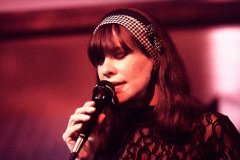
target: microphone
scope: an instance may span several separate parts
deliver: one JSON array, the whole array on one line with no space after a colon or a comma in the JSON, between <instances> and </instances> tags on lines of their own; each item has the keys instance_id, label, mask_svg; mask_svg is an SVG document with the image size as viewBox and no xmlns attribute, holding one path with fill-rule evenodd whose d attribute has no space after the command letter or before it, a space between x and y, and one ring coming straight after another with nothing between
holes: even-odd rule
<instances>
[{"instance_id":1,"label":"microphone","mask_svg":"<svg viewBox=\"0 0 240 160\"><path fill-rule=\"evenodd\" d=\"M114 86L111 82L107 81L103 80L105 81L100 81L95 87L93 90L92 100L95 101L95 105L94 106L96 109L94 113L90 114L91 117L89 121L83 123L82 127L78 135L78 137L74 147L71 153L70 158L69 160L75 160L79 152L84 145L88 138L97 120L98 116L103 110L105 106L111 102L114 96Z\"/></svg>"}]
</instances>

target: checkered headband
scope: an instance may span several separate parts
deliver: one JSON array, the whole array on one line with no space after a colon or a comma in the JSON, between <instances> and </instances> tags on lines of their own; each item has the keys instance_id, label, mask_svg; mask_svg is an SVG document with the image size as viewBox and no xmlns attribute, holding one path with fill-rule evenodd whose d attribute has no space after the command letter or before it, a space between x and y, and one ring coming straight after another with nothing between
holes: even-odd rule
<instances>
[{"instance_id":1,"label":"checkered headband","mask_svg":"<svg viewBox=\"0 0 240 160\"><path fill-rule=\"evenodd\" d=\"M156 31L153 27L151 23L147 21L147 19L140 14L134 11L126 9L122 9L111 12L105 16L101 22L96 28L94 32L95 33L98 29L100 26L108 24L113 24L113 23L122 25L123 26L129 30L138 40L145 48L148 53L154 61L154 66L158 66L159 62L159 55L163 54L163 51L164 47L162 41L157 35ZM141 21L138 20L140 19Z\"/></svg>"}]
</instances>

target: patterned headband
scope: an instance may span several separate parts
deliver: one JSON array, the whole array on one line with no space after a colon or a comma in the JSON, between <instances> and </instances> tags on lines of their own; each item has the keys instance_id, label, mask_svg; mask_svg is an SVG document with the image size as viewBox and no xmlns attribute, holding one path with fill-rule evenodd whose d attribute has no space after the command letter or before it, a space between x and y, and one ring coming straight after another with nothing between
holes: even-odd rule
<instances>
[{"instance_id":1,"label":"patterned headband","mask_svg":"<svg viewBox=\"0 0 240 160\"><path fill-rule=\"evenodd\" d=\"M109 13L103 18L101 22L96 28L94 32L95 33L99 27L106 24L110 24L114 23L119 24L123 26L129 30L138 40L145 48L148 53L154 61L154 66L158 66L159 62L159 54L162 55L164 51L164 46L162 41L157 35L157 33L153 26L145 17L138 13L132 10L124 9L118 9L120 10L116 10Z\"/></svg>"}]
</instances>

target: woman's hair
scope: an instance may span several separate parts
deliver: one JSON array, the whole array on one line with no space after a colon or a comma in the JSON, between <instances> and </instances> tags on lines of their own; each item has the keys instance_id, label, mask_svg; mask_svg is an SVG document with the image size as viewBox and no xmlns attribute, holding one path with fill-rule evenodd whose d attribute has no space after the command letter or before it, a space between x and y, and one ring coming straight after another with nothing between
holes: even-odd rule
<instances>
[{"instance_id":1,"label":"woman's hair","mask_svg":"<svg viewBox=\"0 0 240 160\"><path fill-rule=\"evenodd\" d=\"M199 102L198 102L190 96L190 89L189 82L185 67L183 62L173 42L162 25L157 18L150 15L140 10L134 10L141 14L145 17L152 23L156 30L159 36L162 40L164 45L164 54L160 56L160 62L157 82L160 93L157 105L155 107L156 118L158 123L158 132L161 137L166 141L184 141L191 135L187 134L193 129L193 124L197 113L201 113L200 110L201 107Z\"/></svg>"},{"instance_id":2,"label":"woman's hair","mask_svg":"<svg viewBox=\"0 0 240 160\"><path fill-rule=\"evenodd\" d=\"M159 65L154 77L155 77L154 83L157 83L158 89L159 90L158 101L154 108L154 116L156 124L155 130L160 139L171 142L182 143L188 139L193 128L194 119L196 115L196 108L199 107L195 101L190 97L190 88L188 79L184 65L177 51L175 46L166 31L161 24L158 19L138 9L130 9L142 15L152 24L163 43L164 47L164 53L159 56ZM89 57L92 63L96 66L102 62L107 54L113 54L110 49L114 47L113 34L113 30L115 31L121 46L125 52L131 52L132 48L137 48L143 52L146 56L150 57L145 48L136 38L135 36L124 27L118 24L107 24L99 27L92 37L89 44L88 51ZM114 150L114 146L117 148L119 144L124 143L127 141L123 132L121 133L124 127L126 120L126 113L120 112L126 110L123 105L122 107L116 107L117 109L105 109L106 114L109 114L106 119L100 132L101 149L102 151L106 149ZM118 129L119 134L114 133Z\"/></svg>"}]
</instances>

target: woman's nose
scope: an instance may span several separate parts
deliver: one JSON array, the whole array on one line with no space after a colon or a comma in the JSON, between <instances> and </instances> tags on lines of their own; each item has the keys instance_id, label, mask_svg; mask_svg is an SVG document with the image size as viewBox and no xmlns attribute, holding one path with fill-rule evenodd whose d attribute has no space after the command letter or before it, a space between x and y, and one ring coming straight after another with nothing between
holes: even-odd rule
<instances>
[{"instance_id":1,"label":"woman's nose","mask_svg":"<svg viewBox=\"0 0 240 160\"><path fill-rule=\"evenodd\" d=\"M112 77L112 76L116 74L116 68L115 68L113 60L110 58L106 57L103 63L104 64L99 65L98 68L98 74L100 77L99 76L100 80L102 75L106 80L106 78L108 79Z\"/></svg>"}]
</instances>

